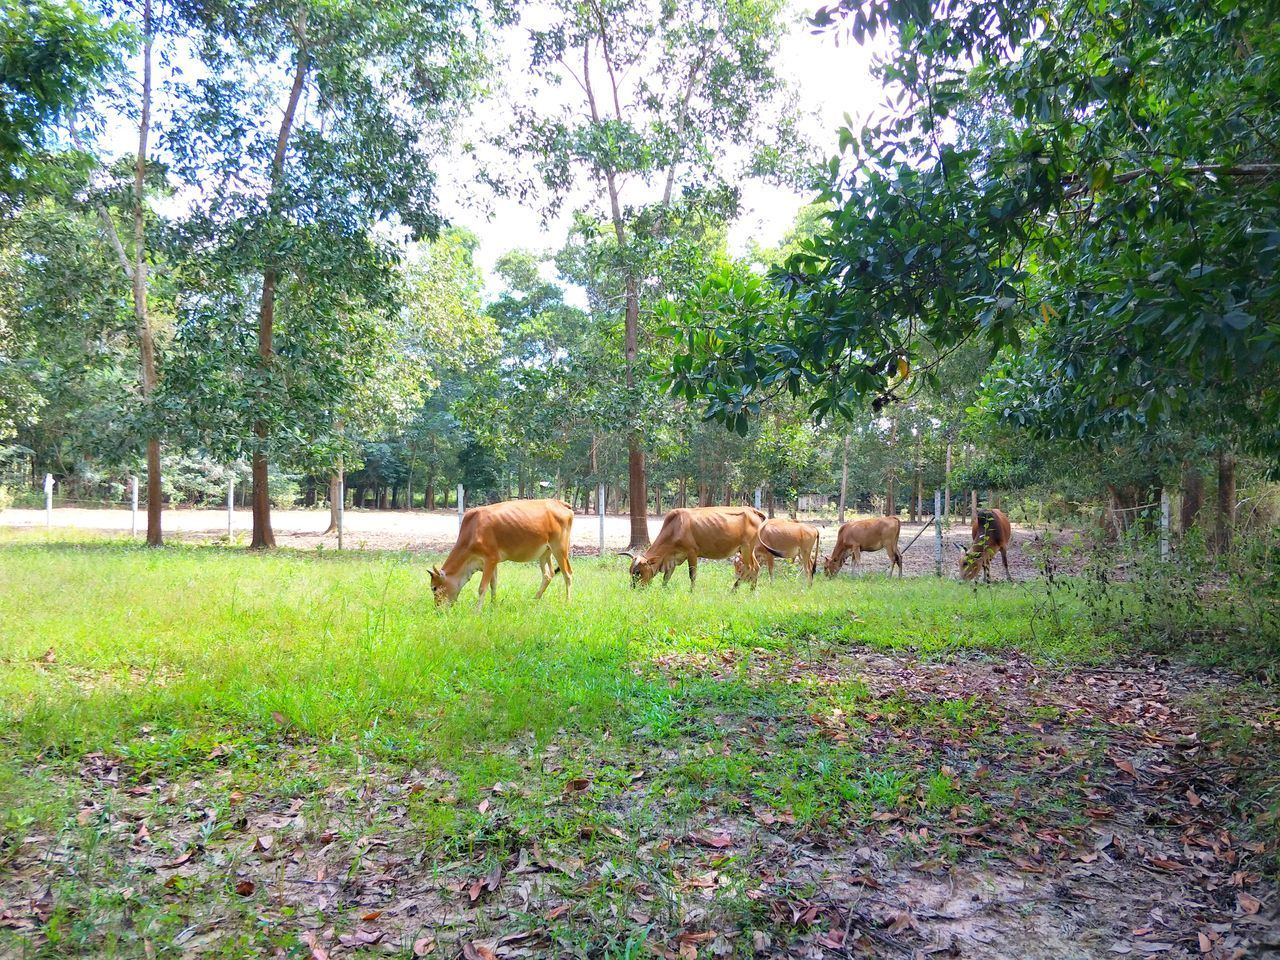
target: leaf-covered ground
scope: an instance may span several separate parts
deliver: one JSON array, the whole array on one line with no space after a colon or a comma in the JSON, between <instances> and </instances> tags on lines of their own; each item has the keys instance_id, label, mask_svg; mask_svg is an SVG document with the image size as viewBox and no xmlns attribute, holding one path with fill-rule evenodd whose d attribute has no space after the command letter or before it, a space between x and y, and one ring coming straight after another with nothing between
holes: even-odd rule
<instances>
[{"instance_id":1,"label":"leaf-covered ground","mask_svg":"<svg viewBox=\"0 0 1280 960\"><path fill-rule=\"evenodd\" d=\"M0 594L0 685L11 741L0 781L5 808L0 858L0 954L22 956L846 957L1253 957L1277 948L1275 814L1280 717L1274 690L1171 660L1116 656L1081 641L1047 643L1028 586L980 588L868 578L799 590L788 580L736 597L714 570L694 598L676 590L631 594L611 573L585 564L575 605L527 599L523 575L496 611L435 613L424 603L414 561L386 560L387 568L187 551L161 558L139 550L55 554L26 547L0 552L9 586L42 579L50 591L31 602ZM410 674L438 695L391 698L371 677L421 649L380 646L403 614L405 631L472 648L481 667L439 655ZM504 704L519 685L548 690L593 681L573 698ZM376 714L361 713L348 691L350 659L362 660ZM367 601L340 615L319 582ZM336 713L318 714L305 685L334 691ZM296 675L268 654L271 643L292 647ZM163 587L170 599L189 589L187 605L138 600ZM320 622L324 656L299 643ZM98 577L87 598L69 592L92 568ZM218 645L211 659L192 658L184 644ZM272 684L288 686L294 696L266 697ZM111 599L123 580L141 592ZM89 607L105 614L85 628Z\"/></svg>"}]
</instances>

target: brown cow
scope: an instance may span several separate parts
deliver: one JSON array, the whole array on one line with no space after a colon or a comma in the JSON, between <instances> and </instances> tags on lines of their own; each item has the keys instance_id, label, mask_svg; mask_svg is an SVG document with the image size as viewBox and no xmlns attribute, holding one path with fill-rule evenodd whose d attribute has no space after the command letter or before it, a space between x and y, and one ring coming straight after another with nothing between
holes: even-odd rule
<instances>
[{"instance_id":1,"label":"brown cow","mask_svg":"<svg viewBox=\"0 0 1280 960\"><path fill-rule=\"evenodd\" d=\"M872 552L884 549L891 559L890 576L896 565L900 579L902 575L902 556L898 549L901 521L896 517L880 517L847 522L840 527L832 555L825 560L824 568L828 577L834 577L843 566L847 558L852 558L852 564L856 568L863 552Z\"/></svg>"},{"instance_id":2,"label":"brown cow","mask_svg":"<svg viewBox=\"0 0 1280 960\"><path fill-rule=\"evenodd\" d=\"M457 540L442 568L431 569L431 585L437 604L451 603L474 573L482 569L477 608L482 606L486 588L495 600L496 565L501 561L540 562L544 580L535 597L540 598L556 573L564 575L567 601L571 593L572 572L569 560L573 510L560 500L514 500L469 509L464 514Z\"/></svg>"},{"instance_id":3,"label":"brown cow","mask_svg":"<svg viewBox=\"0 0 1280 960\"><path fill-rule=\"evenodd\" d=\"M1011 541L1011 525L1006 515L998 509L977 509L971 529L972 542L959 561L962 579L967 581L976 578L980 569L984 576L984 582L990 582L989 569L991 561L998 550L1002 559L1007 579L1012 580L1007 559L1007 548Z\"/></svg>"},{"instance_id":4,"label":"brown cow","mask_svg":"<svg viewBox=\"0 0 1280 960\"><path fill-rule=\"evenodd\" d=\"M681 563L688 562L691 591L696 581L698 559L724 559L738 553L749 574L753 589L758 568L754 554L760 528L766 516L754 507L721 507L677 508L666 515L660 532L650 547L639 557L626 553L632 560L630 571L632 586L647 584L661 571L665 585Z\"/></svg>"},{"instance_id":5,"label":"brown cow","mask_svg":"<svg viewBox=\"0 0 1280 960\"><path fill-rule=\"evenodd\" d=\"M760 563L765 564L772 579L775 558L791 560L798 559L808 582L812 582L819 555L819 531L815 526L794 521L771 519L765 522L758 534L759 542L754 551L757 567L754 575L758 576ZM740 557L734 556L733 561L736 576L735 585L752 576Z\"/></svg>"}]
</instances>

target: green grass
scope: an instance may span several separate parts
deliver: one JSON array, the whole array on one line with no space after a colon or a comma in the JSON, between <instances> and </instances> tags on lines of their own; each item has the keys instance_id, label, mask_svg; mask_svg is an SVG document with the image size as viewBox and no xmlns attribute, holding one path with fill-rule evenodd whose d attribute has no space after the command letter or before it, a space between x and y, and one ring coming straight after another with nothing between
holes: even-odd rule
<instances>
[{"instance_id":1,"label":"green grass","mask_svg":"<svg viewBox=\"0 0 1280 960\"><path fill-rule=\"evenodd\" d=\"M531 566L501 566L496 607L474 611L474 580L453 609L434 608L424 556L258 554L181 546L160 552L105 541L48 545L12 541L0 546L0 718L22 754L119 750L141 765L195 762L221 744L295 738L412 762L457 757L475 746L527 734L541 740L563 727L589 731L638 710L656 730L676 719L662 717L662 699L638 668L666 653L854 644L937 653L1020 646L1047 657L1099 656L1105 647L1085 632L1036 640L1034 589L1015 585L980 588L929 578L845 577L802 590L790 577L734 594L727 565L708 565L693 596L684 583L631 591L621 560L575 562L575 599L567 605L558 581L541 602L533 601L537 573Z\"/></svg>"},{"instance_id":2,"label":"green grass","mask_svg":"<svg viewBox=\"0 0 1280 960\"><path fill-rule=\"evenodd\" d=\"M780 947L800 932L778 926L779 904L759 900L760 870L778 855L759 838L762 826L791 842L885 846L886 864L977 861L1034 846L1033 834L1009 824L1048 825L1086 843L1088 793L1112 770L1100 741L1073 741L1074 774L1066 781L1042 727L1070 728L1061 710L1027 691L1018 703L916 683L951 660L991 678L1022 663L1012 652L1052 662L1106 661L1115 654L1115 637L1093 630L1085 611L1062 599L1051 629L1042 587L861 574L801 587L789 573L735 594L727 564L703 564L693 595L684 581L632 591L622 559L577 560L572 604L558 581L539 602L534 567L500 567L497 605L474 611L475 580L452 609L435 608L426 571L437 557L384 553L268 553L187 545L155 551L121 541L0 535L0 878L0 902L29 903L49 889L48 906L27 909L38 928L0 931L0 955L178 956L208 933L210 956L309 955L298 926L352 931L369 907L337 902L311 879L323 861L347 891L368 890L399 870L400 893L458 911L476 877L544 856L541 907L523 906L516 876L478 904L467 937L534 931L555 955L641 956L685 929L686 906L708 907L749 931L766 930ZM255 850L256 822L288 812L275 857ZM732 826L732 847L712 849L690 838ZM385 920L402 948L430 927ZM714 893L688 884L713 868L719 875ZM547 915L557 903L572 903L573 914ZM801 883L787 897L816 895Z\"/></svg>"}]
</instances>

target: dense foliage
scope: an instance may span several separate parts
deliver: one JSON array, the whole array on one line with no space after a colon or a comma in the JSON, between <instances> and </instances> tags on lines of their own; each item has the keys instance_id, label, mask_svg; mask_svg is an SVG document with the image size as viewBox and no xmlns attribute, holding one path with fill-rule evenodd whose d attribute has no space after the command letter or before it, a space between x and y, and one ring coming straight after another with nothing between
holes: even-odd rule
<instances>
[{"instance_id":1,"label":"dense foliage","mask_svg":"<svg viewBox=\"0 0 1280 960\"><path fill-rule=\"evenodd\" d=\"M1165 447L1171 431L1209 435L1280 462L1280 293L1275 269L1280 240L1280 115L1273 92L1280 86L1280 32L1275 4L1222 2L972 3L922 4L886 0L825 8L816 22L863 40L888 33L894 46L879 69L894 98L879 123L839 132L841 155L832 159L823 198L833 205L826 227L762 282L723 271L710 277L697 298L674 309L688 332L673 374L680 395L708 402L708 414L738 426L778 391L809 395L814 414L848 416L867 399L881 406L938 386L938 367L960 345L979 339L999 358L984 401L999 417L1049 441L1103 445L1138 437L1147 448Z\"/></svg>"}]
</instances>

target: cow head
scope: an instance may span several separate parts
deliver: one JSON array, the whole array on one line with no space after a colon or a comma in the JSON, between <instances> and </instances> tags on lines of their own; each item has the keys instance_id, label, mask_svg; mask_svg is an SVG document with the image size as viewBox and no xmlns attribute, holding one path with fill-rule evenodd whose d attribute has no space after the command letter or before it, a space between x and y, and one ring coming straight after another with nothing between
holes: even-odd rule
<instances>
[{"instance_id":1,"label":"cow head","mask_svg":"<svg viewBox=\"0 0 1280 960\"><path fill-rule=\"evenodd\" d=\"M461 588L462 584L458 578L450 578L436 567L433 566L430 571L432 592L437 606L447 606L455 600Z\"/></svg>"},{"instance_id":2,"label":"cow head","mask_svg":"<svg viewBox=\"0 0 1280 960\"><path fill-rule=\"evenodd\" d=\"M632 556L632 561L630 567L630 575L632 587L647 585L659 571L657 564L643 556Z\"/></svg>"},{"instance_id":3,"label":"cow head","mask_svg":"<svg viewBox=\"0 0 1280 960\"><path fill-rule=\"evenodd\" d=\"M828 578L834 577L839 571L843 563L836 563L833 556L828 556L823 559L823 568L825 573Z\"/></svg>"},{"instance_id":4,"label":"cow head","mask_svg":"<svg viewBox=\"0 0 1280 960\"><path fill-rule=\"evenodd\" d=\"M987 537L981 537L977 540L972 542L968 549L963 548L959 543L955 544L957 550L961 551L959 566L962 579L966 581L975 579L981 571L984 563L987 558Z\"/></svg>"}]
</instances>

